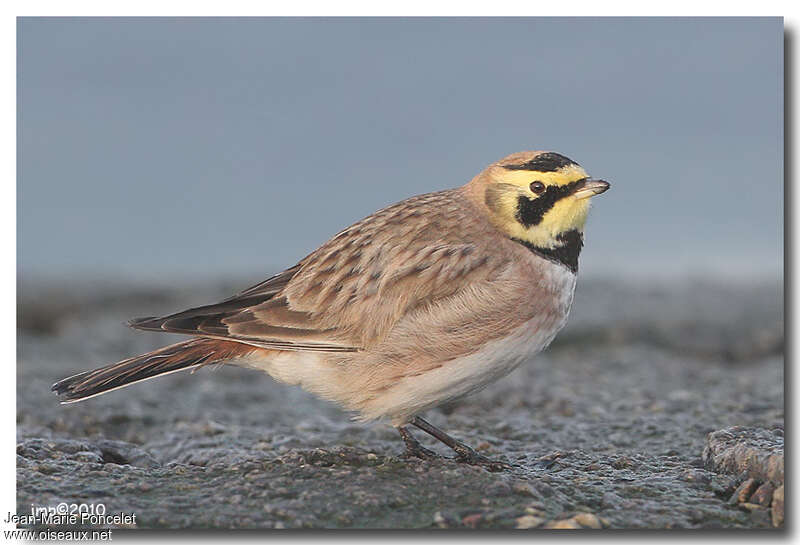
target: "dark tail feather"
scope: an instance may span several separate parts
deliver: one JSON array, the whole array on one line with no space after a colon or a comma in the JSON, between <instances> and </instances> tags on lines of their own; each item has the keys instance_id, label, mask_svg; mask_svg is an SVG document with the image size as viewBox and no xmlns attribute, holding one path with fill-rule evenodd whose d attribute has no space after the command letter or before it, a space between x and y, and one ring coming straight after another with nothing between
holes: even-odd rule
<instances>
[{"instance_id":1,"label":"dark tail feather","mask_svg":"<svg viewBox=\"0 0 800 545\"><path fill-rule=\"evenodd\" d=\"M59 395L62 403L76 402L155 377L179 371L215 363L219 363L244 356L256 350L252 347L241 343L202 338L196 338L169 346L113 364L66 378L54 384L51 389Z\"/></svg>"}]
</instances>

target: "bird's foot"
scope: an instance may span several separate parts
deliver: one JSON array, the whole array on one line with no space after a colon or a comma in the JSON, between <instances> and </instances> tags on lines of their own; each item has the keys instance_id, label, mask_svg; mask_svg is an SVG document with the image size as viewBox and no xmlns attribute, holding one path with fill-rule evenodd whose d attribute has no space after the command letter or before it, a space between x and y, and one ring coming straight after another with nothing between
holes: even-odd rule
<instances>
[{"instance_id":1,"label":"bird's foot","mask_svg":"<svg viewBox=\"0 0 800 545\"><path fill-rule=\"evenodd\" d=\"M426 460L437 459L441 459L444 457L437 453L420 445L413 447L406 446L405 457L414 457Z\"/></svg>"},{"instance_id":2,"label":"bird's foot","mask_svg":"<svg viewBox=\"0 0 800 545\"><path fill-rule=\"evenodd\" d=\"M400 427L399 430L406 447L405 456L410 457L414 457L422 459L440 459L444 457L431 450L426 448L403 427Z\"/></svg>"},{"instance_id":3,"label":"bird's foot","mask_svg":"<svg viewBox=\"0 0 800 545\"><path fill-rule=\"evenodd\" d=\"M513 469L514 466L504 462L492 460L484 456L479 454L469 446L455 439L436 427L416 415L410 421L410 423L441 441L455 451L456 455L453 460L458 463L464 463L483 467L488 470L495 472ZM407 430L403 427L398 427L399 430L407 446L413 438Z\"/></svg>"},{"instance_id":4,"label":"bird's foot","mask_svg":"<svg viewBox=\"0 0 800 545\"><path fill-rule=\"evenodd\" d=\"M462 443L458 443L452 447L456 454L454 460L458 463L464 463L470 465L480 466L492 472L511 470L514 466L502 461L493 460L478 453L474 449Z\"/></svg>"}]
</instances>

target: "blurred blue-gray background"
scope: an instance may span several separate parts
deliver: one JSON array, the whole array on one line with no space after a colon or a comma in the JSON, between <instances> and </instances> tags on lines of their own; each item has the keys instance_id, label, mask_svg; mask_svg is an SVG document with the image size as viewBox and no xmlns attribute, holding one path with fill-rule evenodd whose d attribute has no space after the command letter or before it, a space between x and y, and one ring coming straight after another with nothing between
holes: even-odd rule
<instances>
[{"instance_id":1,"label":"blurred blue-gray background","mask_svg":"<svg viewBox=\"0 0 800 545\"><path fill-rule=\"evenodd\" d=\"M214 277L259 278L297 261L340 229L379 208L412 195L463 184L487 164L511 152L527 149L557 150L582 164L592 175L612 181L612 190L595 200L581 266L584 275L647 278L715 274L722 278L782 278L783 259L783 22L781 18L693 19L676 18L360 19L125 19L23 18L19 20L19 273L59 278L114 277L129 282Z\"/></svg>"}]
</instances>

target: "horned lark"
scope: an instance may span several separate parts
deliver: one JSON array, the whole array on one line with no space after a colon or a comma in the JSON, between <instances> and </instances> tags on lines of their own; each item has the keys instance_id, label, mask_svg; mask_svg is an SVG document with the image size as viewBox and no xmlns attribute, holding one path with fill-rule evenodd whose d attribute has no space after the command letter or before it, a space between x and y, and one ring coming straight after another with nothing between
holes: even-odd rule
<instances>
[{"instance_id":1,"label":"horned lark","mask_svg":"<svg viewBox=\"0 0 800 545\"><path fill-rule=\"evenodd\" d=\"M226 300L162 317L141 318L129 322L136 329L194 335L193 339L61 380L52 387L66 403L82 400L160 375L222 362L266 372L278 381L300 386L353 412L363 421L385 418L397 427L410 454L423 457L434 454L420 445L407 428L411 424L453 448L456 461L497 467L494 463L420 418L421 412L471 393L500 378L549 345L566 321L572 302L590 197L608 190L608 182L592 179L577 163L557 153L530 151L513 154L489 166L463 187L413 197L383 209L346 228L294 266Z\"/></svg>"}]
</instances>

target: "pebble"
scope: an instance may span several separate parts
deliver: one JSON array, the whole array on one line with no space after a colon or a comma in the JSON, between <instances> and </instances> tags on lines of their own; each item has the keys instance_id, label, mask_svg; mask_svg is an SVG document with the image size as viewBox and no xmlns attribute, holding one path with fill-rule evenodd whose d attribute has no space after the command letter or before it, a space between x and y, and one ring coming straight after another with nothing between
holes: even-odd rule
<instances>
[{"instance_id":1,"label":"pebble","mask_svg":"<svg viewBox=\"0 0 800 545\"><path fill-rule=\"evenodd\" d=\"M516 519L516 529L526 529L535 528L539 526L543 523L545 519L529 514L520 517Z\"/></svg>"},{"instance_id":2,"label":"pebble","mask_svg":"<svg viewBox=\"0 0 800 545\"><path fill-rule=\"evenodd\" d=\"M582 526L572 519L563 519L549 522L545 524L544 528L549 529L582 529Z\"/></svg>"},{"instance_id":3,"label":"pebble","mask_svg":"<svg viewBox=\"0 0 800 545\"><path fill-rule=\"evenodd\" d=\"M533 489L528 483L519 482L513 484L512 489L515 494L522 496L532 497L536 497L535 491Z\"/></svg>"},{"instance_id":4,"label":"pebble","mask_svg":"<svg viewBox=\"0 0 800 545\"><path fill-rule=\"evenodd\" d=\"M477 528L478 524L479 524L483 517L483 513L478 513L474 514L468 515L462 518L462 524L471 528Z\"/></svg>"},{"instance_id":5,"label":"pebble","mask_svg":"<svg viewBox=\"0 0 800 545\"><path fill-rule=\"evenodd\" d=\"M632 461L624 456L617 459L612 462L612 467L619 470L629 468L634 465Z\"/></svg>"},{"instance_id":6,"label":"pebble","mask_svg":"<svg viewBox=\"0 0 800 545\"><path fill-rule=\"evenodd\" d=\"M47 475L55 473L59 471L59 466L51 464L44 463L39 465L33 469L43 474Z\"/></svg>"},{"instance_id":7,"label":"pebble","mask_svg":"<svg viewBox=\"0 0 800 545\"><path fill-rule=\"evenodd\" d=\"M582 526L594 529L601 529L603 526L599 518L595 515L591 513L579 513L573 517L573 520Z\"/></svg>"},{"instance_id":8,"label":"pebble","mask_svg":"<svg viewBox=\"0 0 800 545\"><path fill-rule=\"evenodd\" d=\"M729 500L730 504L734 505L738 503L745 503L754 492L758 486L758 483L752 478L744 481L738 486Z\"/></svg>"},{"instance_id":9,"label":"pebble","mask_svg":"<svg viewBox=\"0 0 800 545\"><path fill-rule=\"evenodd\" d=\"M766 507L771 505L775 487L772 483L766 482L757 488L750 498L750 502Z\"/></svg>"},{"instance_id":10,"label":"pebble","mask_svg":"<svg viewBox=\"0 0 800 545\"><path fill-rule=\"evenodd\" d=\"M763 506L756 504L747 502L743 502L743 503L738 504L739 507L746 510L750 511L759 510L763 510L764 508Z\"/></svg>"},{"instance_id":11,"label":"pebble","mask_svg":"<svg viewBox=\"0 0 800 545\"><path fill-rule=\"evenodd\" d=\"M711 483L711 477L706 471L695 469L691 469L686 471L681 475L681 479L686 482Z\"/></svg>"}]
</instances>

